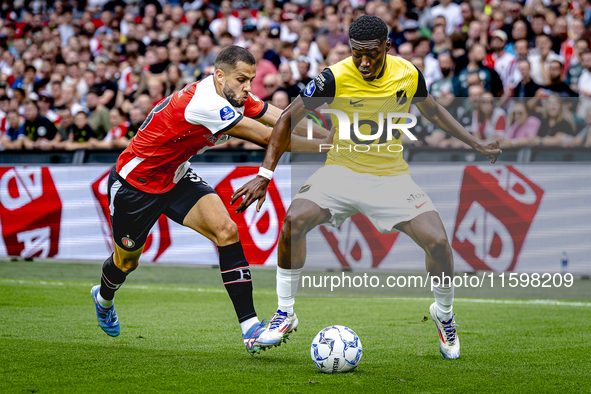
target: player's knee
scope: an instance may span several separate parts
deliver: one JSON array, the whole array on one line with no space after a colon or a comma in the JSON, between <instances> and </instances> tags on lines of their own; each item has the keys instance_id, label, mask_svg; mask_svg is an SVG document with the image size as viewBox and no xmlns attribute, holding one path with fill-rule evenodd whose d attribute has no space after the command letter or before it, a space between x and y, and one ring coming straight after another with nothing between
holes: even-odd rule
<instances>
[{"instance_id":1,"label":"player's knee","mask_svg":"<svg viewBox=\"0 0 591 394\"><path fill-rule=\"evenodd\" d=\"M445 259L450 251L449 243L445 235L441 235L433 238L427 244L427 251L430 255L430 256L436 260Z\"/></svg>"},{"instance_id":2,"label":"player's knee","mask_svg":"<svg viewBox=\"0 0 591 394\"><path fill-rule=\"evenodd\" d=\"M123 257L115 256L115 265L122 271L127 274L131 273L133 271L138 267L139 263L139 257L141 256Z\"/></svg>"},{"instance_id":3,"label":"player's knee","mask_svg":"<svg viewBox=\"0 0 591 394\"><path fill-rule=\"evenodd\" d=\"M222 225L215 235L216 235L217 243L218 246L224 246L229 245L235 243L239 241L239 237L238 228L236 224L231 220L226 220Z\"/></svg>"},{"instance_id":4,"label":"player's knee","mask_svg":"<svg viewBox=\"0 0 591 394\"><path fill-rule=\"evenodd\" d=\"M308 231L308 222L309 222L305 216L293 213L289 211L286 216L282 230L282 232L285 231L285 235L293 238L297 238L305 236Z\"/></svg>"}]
</instances>

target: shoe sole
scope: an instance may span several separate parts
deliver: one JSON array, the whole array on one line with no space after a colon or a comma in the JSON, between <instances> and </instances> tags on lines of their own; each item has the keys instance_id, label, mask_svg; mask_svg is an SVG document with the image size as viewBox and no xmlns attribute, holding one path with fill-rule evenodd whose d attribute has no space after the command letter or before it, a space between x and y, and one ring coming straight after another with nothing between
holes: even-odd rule
<instances>
[{"instance_id":1,"label":"shoe sole","mask_svg":"<svg viewBox=\"0 0 591 394\"><path fill-rule=\"evenodd\" d=\"M283 343L287 343L287 342L290 338L290 334L293 332L297 332L298 327L297 326L294 328L286 332L279 341L278 343L266 344L261 343L259 342L260 347L264 350L268 348L281 346L280 345Z\"/></svg>"}]
</instances>

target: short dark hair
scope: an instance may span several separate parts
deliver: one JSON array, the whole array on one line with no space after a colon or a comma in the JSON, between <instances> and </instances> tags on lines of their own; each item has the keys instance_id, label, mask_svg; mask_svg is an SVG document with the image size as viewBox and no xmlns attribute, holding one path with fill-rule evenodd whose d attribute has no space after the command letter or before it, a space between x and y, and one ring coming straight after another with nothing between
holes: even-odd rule
<instances>
[{"instance_id":1,"label":"short dark hair","mask_svg":"<svg viewBox=\"0 0 591 394\"><path fill-rule=\"evenodd\" d=\"M226 72L230 72L235 69L238 62L243 62L249 65L255 65L256 61L253 55L247 50L241 47L233 45L222 50L217 56L214 65L215 69L222 69Z\"/></svg>"},{"instance_id":2,"label":"short dark hair","mask_svg":"<svg viewBox=\"0 0 591 394\"><path fill-rule=\"evenodd\" d=\"M97 96L101 96L101 92L99 88L92 86L87 93L87 95L89 94L93 94Z\"/></svg>"},{"instance_id":3,"label":"short dark hair","mask_svg":"<svg viewBox=\"0 0 591 394\"><path fill-rule=\"evenodd\" d=\"M388 32L388 28L385 22L378 17L370 15L363 15L353 21L349 29L349 35L350 39L358 41L380 40L381 43L387 38Z\"/></svg>"},{"instance_id":4,"label":"short dark hair","mask_svg":"<svg viewBox=\"0 0 591 394\"><path fill-rule=\"evenodd\" d=\"M36 72L37 71L35 67L31 65L27 65L25 68L25 73L29 71L33 71L35 74Z\"/></svg>"}]
</instances>

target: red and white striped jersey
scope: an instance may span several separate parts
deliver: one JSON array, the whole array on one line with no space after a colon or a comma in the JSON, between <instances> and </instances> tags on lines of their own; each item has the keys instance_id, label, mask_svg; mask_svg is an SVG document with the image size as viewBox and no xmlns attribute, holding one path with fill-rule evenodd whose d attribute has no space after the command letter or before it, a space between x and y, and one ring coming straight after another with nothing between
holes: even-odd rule
<instances>
[{"instance_id":1,"label":"red and white striped jersey","mask_svg":"<svg viewBox=\"0 0 591 394\"><path fill-rule=\"evenodd\" d=\"M124 152L119 156L116 166L117 173L133 186L147 193L163 193L169 191L185 174L189 168L189 159L196 154L200 154L211 147L227 141L229 137L224 133L236 125L244 116L257 119L265 114L268 105L251 94L243 107L234 107L224 98L217 94L212 75L203 80L188 85L183 89L168 96L153 108Z\"/></svg>"},{"instance_id":2,"label":"red and white striped jersey","mask_svg":"<svg viewBox=\"0 0 591 394\"><path fill-rule=\"evenodd\" d=\"M494 69L499 75L502 81L504 89L507 90L516 86L521 81L522 77L518 69L516 57L507 52L505 52L499 57L494 53L488 54L485 59L484 64L486 66Z\"/></svg>"}]
</instances>

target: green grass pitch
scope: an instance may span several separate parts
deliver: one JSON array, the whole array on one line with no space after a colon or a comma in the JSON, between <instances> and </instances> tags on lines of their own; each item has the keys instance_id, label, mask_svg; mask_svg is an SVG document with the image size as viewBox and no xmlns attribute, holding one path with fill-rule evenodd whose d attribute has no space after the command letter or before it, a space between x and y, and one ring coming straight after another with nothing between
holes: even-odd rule
<instances>
[{"instance_id":1,"label":"green grass pitch","mask_svg":"<svg viewBox=\"0 0 591 394\"><path fill-rule=\"evenodd\" d=\"M122 328L121 336L114 338L106 336L97 325L89 288L100 279L100 264L0 262L0 392L17 393L207 392L340 393L364 392L469 393L591 392L591 281L577 280L578 298L556 303L536 303L525 300L511 303L478 302L465 298L458 298L454 304L463 354L459 360L445 360L439 352L435 327L430 320L422 321L431 302L426 291L420 298L336 298L310 297L298 298L295 304L301 326L288 343L252 357L244 349L235 315L216 268L166 267L148 264L139 267L117 294L116 305ZM328 375L319 372L310 359L310 342L320 329L333 324L347 325L359 335L365 351L359 367L353 373ZM260 318L270 317L276 306L274 270L253 270L256 306ZM458 289L455 296L464 297Z\"/></svg>"}]
</instances>

